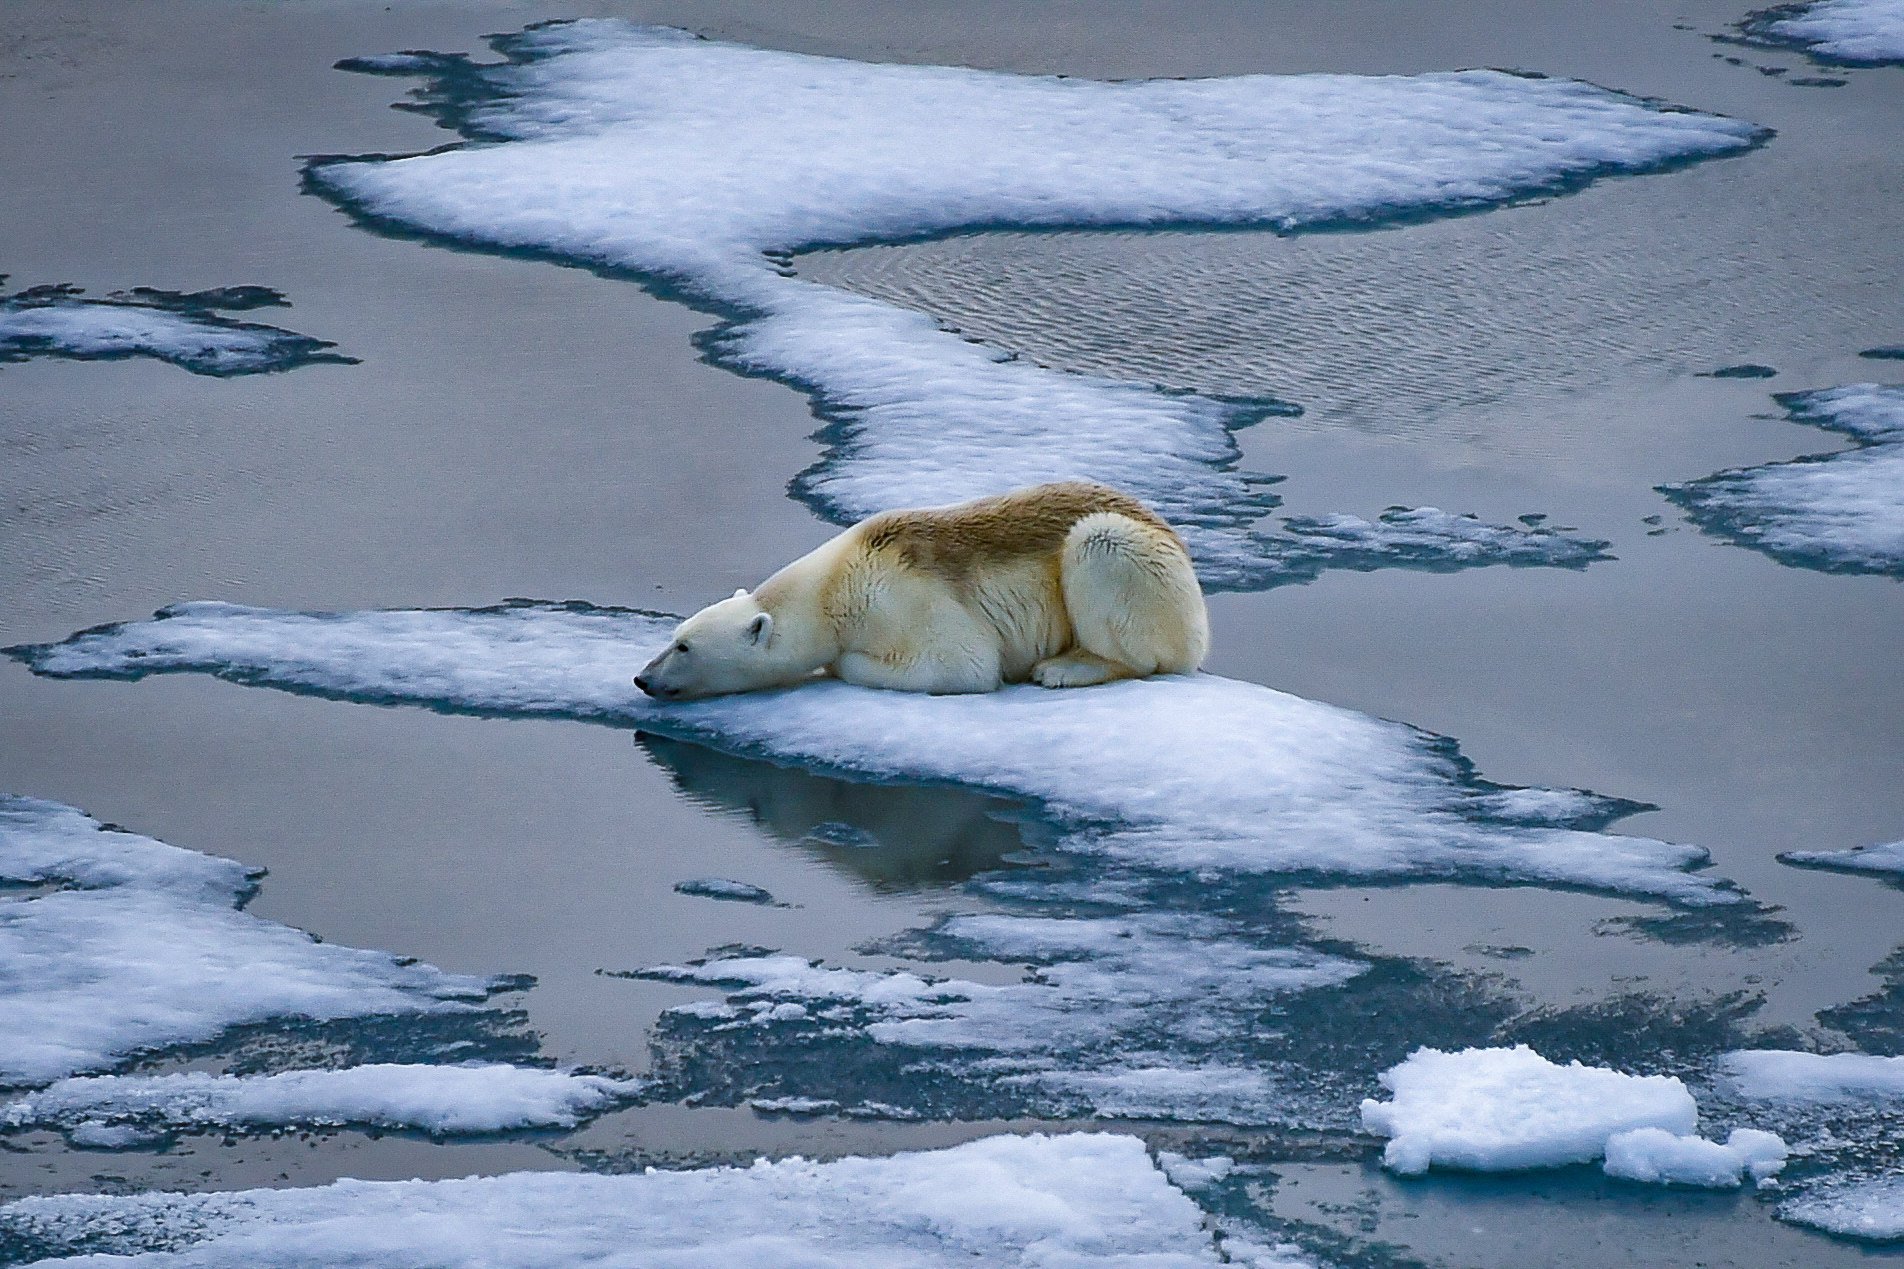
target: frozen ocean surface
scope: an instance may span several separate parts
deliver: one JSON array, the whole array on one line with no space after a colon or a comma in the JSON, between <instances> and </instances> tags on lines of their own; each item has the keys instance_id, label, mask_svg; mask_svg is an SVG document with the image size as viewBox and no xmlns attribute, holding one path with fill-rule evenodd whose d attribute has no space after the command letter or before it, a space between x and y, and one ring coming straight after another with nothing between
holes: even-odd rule
<instances>
[{"instance_id":1,"label":"frozen ocean surface","mask_svg":"<svg viewBox=\"0 0 1904 1269\"><path fill-rule=\"evenodd\" d=\"M1061 831L1065 849L1156 868L1374 878L1433 877L1586 887L1698 906L1737 904L1744 897L1725 881L1694 870L1708 858L1703 849L1593 831L1635 806L1589 795L1499 789L1476 779L1450 743L1409 728L1249 684L1205 675L1157 678L1057 694L1028 685L982 696L938 697L874 691L827 680L790 690L671 705L654 703L631 685L632 672L665 644L677 619L639 611L517 601L487 609L296 613L209 602L174 605L150 619L84 631L61 643L16 647L8 651L44 676L136 678L159 672L203 672L236 682L359 701L485 714L568 718L648 730L768 759L876 780L949 783L1034 800Z\"/></svg>"},{"instance_id":2,"label":"frozen ocean surface","mask_svg":"<svg viewBox=\"0 0 1904 1269\"><path fill-rule=\"evenodd\" d=\"M270 1021L340 1019L474 1010L506 981L457 975L381 953L317 942L309 934L241 911L255 880L251 870L103 826L64 806L31 799L0 797L0 877L27 888L0 892L0 1084L36 1083L108 1066L134 1055L211 1040L231 1028Z\"/></svg>"},{"instance_id":3,"label":"frozen ocean surface","mask_svg":"<svg viewBox=\"0 0 1904 1269\"><path fill-rule=\"evenodd\" d=\"M1277 501L1262 475L1236 470L1235 430L1292 407L1273 400L1239 402L1047 369L974 344L919 313L796 277L789 255L805 247L916 237L978 227L1255 225L1287 232L1443 216L1571 189L1601 176L1648 171L1748 149L1766 134L1740 121L1655 105L1576 82L1482 71L1402 77L1322 75L1112 83L825 59L697 39L678 31L597 21L545 26L493 41L508 61L484 66L457 56L415 54L349 63L369 73L425 76L419 99L472 143L406 159L323 159L306 170L310 186L374 227L633 273L729 317L703 346L723 366L792 383L812 393L829 454L795 481L795 492L837 522L900 506L935 505L1051 479L1097 478L1143 496L1185 533L1208 585L1246 588L1308 578L1338 549L1350 568L1386 563L1460 567L1493 562L1584 565L1606 544L1496 525L1481 535L1426 508L1394 544L1395 525L1255 527Z\"/></svg>"},{"instance_id":4,"label":"frozen ocean surface","mask_svg":"<svg viewBox=\"0 0 1904 1269\"><path fill-rule=\"evenodd\" d=\"M1761 551L1785 564L1834 572L1882 573L1904 578L1904 387L1867 383L1775 396L1792 420L1849 436L1858 448L1719 473L1684 484L1659 487L1704 530Z\"/></svg>"},{"instance_id":5,"label":"frozen ocean surface","mask_svg":"<svg viewBox=\"0 0 1904 1269\"><path fill-rule=\"evenodd\" d=\"M1187 1269L1221 1262L1198 1208L1168 1181L1137 1138L1097 1133L1058 1136L995 1136L945 1150L818 1163L797 1157L752 1165L614 1176L536 1173L436 1182L339 1182L329 1187L214 1194L31 1198L0 1208L0 1240L45 1256L100 1252L57 1262L189 1266L392 1264L539 1266L582 1263L645 1269L697 1265L788 1267L870 1263L902 1269L958 1265Z\"/></svg>"},{"instance_id":6,"label":"frozen ocean surface","mask_svg":"<svg viewBox=\"0 0 1904 1269\"><path fill-rule=\"evenodd\" d=\"M55 285L34 287L9 295L0 292L0 362L23 361L33 357L60 357L81 360L103 360L142 356L162 360L197 374L222 377L280 371L315 363L354 364L355 359L329 351L335 344L273 326L236 320L220 314L286 304L280 293L258 286L231 287L188 294L141 287L103 299L87 299L78 287Z\"/></svg>"},{"instance_id":7,"label":"frozen ocean surface","mask_svg":"<svg viewBox=\"0 0 1904 1269\"><path fill-rule=\"evenodd\" d=\"M1790 4L1752 14L1740 27L1749 38L1803 48L1811 57L1828 64L1863 66L1904 63L1904 0L1814 0L1810 3Z\"/></svg>"}]
</instances>

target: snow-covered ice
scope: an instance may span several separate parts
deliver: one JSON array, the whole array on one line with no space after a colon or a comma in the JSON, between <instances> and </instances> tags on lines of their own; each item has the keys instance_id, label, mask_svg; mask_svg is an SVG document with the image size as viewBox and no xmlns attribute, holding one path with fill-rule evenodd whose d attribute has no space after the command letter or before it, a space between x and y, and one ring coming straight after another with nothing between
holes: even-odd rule
<instances>
[{"instance_id":1,"label":"snow-covered ice","mask_svg":"<svg viewBox=\"0 0 1904 1269\"><path fill-rule=\"evenodd\" d=\"M317 942L308 934L240 911L255 879L254 870L106 827L59 803L0 796L0 880L31 885L10 895L0 889L0 1085L42 1082L105 1067L139 1052L206 1041L237 1025L292 1018L321 1020L476 1009L503 981L456 975L382 953Z\"/></svg>"},{"instance_id":2,"label":"snow-covered ice","mask_svg":"<svg viewBox=\"0 0 1904 1269\"><path fill-rule=\"evenodd\" d=\"M1649 1127L1678 1138L1694 1133L1699 1113L1694 1098L1679 1079L1669 1076L1637 1076L1574 1062L1556 1065L1526 1046L1447 1052L1424 1047L1379 1077L1393 1096L1389 1101L1364 1100L1361 1110L1365 1130L1389 1138L1383 1157L1385 1166L1404 1175L1420 1174L1435 1166L1480 1171L1507 1171L1588 1162L1604 1156L1613 1135Z\"/></svg>"},{"instance_id":3,"label":"snow-covered ice","mask_svg":"<svg viewBox=\"0 0 1904 1269\"><path fill-rule=\"evenodd\" d=\"M1782 862L1801 866L1884 875L1904 882L1904 839L1894 842L1834 851L1793 851L1781 853L1778 857Z\"/></svg>"},{"instance_id":4,"label":"snow-covered ice","mask_svg":"<svg viewBox=\"0 0 1904 1269\"><path fill-rule=\"evenodd\" d=\"M1881 573L1904 577L1904 387L1865 383L1815 391L1776 395L1793 420L1850 436L1858 448L1717 473L1685 484L1660 486L1660 491L1684 508L1701 529L1763 552L1786 564L1832 572Z\"/></svg>"},{"instance_id":5,"label":"snow-covered ice","mask_svg":"<svg viewBox=\"0 0 1904 1269\"><path fill-rule=\"evenodd\" d=\"M1411 728L1251 684L1207 675L1151 679L1062 692L1022 686L982 696L942 697L872 691L828 680L785 691L663 706L641 696L630 676L668 638L674 619L635 611L519 602L483 609L308 614L214 603L179 604L149 619L85 631L61 643L8 650L43 675L131 677L181 670L337 698L466 712L571 718L634 727L735 752L872 780L951 783L1034 801L1070 851L1170 870L1376 878L1436 877L1586 887L1698 906L1738 902L1740 893L1696 868L1707 860L1701 848L1578 829L1582 793L1554 799L1544 820L1539 797L1494 801L1505 791L1476 779L1450 743ZM1623 804L1599 798L1609 815Z\"/></svg>"},{"instance_id":6,"label":"snow-covered ice","mask_svg":"<svg viewBox=\"0 0 1904 1269\"><path fill-rule=\"evenodd\" d=\"M1806 1103L1833 1103L1862 1100L1889 1100L1904 1103L1904 1056L1883 1056L1853 1053L1823 1055L1787 1050L1736 1050L1721 1058L1720 1070L1732 1088L1748 1099Z\"/></svg>"},{"instance_id":7,"label":"snow-covered ice","mask_svg":"<svg viewBox=\"0 0 1904 1269\"><path fill-rule=\"evenodd\" d=\"M373 1063L337 1070L293 1070L270 1075L225 1075L195 1072L150 1076L112 1075L66 1079L0 1106L0 1129L55 1127L94 1133L103 1128L129 1128L139 1132L194 1131L212 1128L305 1127L354 1125L417 1130L437 1135L490 1133L522 1128L567 1127L639 1094L641 1082L494 1063L459 1065Z\"/></svg>"},{"instance_id":8,"label":"snow-covered ice","mask_svg":"<svg viewBox=\"0 0 1904 1269\"><path fill-rule=\"evenodd\" d=\"M646 1269L712 1265L779 1269L855 1264L911 1269L958 1265L1180 1269L1218 1264L1219 1256L1198 1208L1168 1181L1136 1138L1104 1134L994 1136L943 1150L818 1163L798 1157L752 1165L612 1176L547 1172L441 1181L373 1182L347 1180L319 1188L214 1193L36 1197L0 1207L0 1231L49 1254L102 1250L128 1257L113 1264L185 1266L388 1264L506 1267L579 1264Z\"/></svg>"},{"instance_id":9,"label":"snow-covered ice","mask_svg":"<svg viewBox=\"0 0 1904 1269\"><path fill-rule=\"evenodd\" d=\"M1752 14L1740 26L1748 36L1759 41L1801 47L1816 60L1844 65L1876 65L1904 62L1904 0L1815 0L1811 3L1790 4Z\"/></svg>"},{"instance_id":10,"label":"snow-covered ice","mask_svg":"<svg viewBox=\"0 0 1904 1269\"><path fill-rule=\"evenodd\" d=\"M92 361L147 355L199 374L222 377L282 370L314 363L354 364L354 359L328 351L334 344L273 326L221 317L219 313L285 303L277 293L261 287L237 287L185 294L142 288L103 299L84 298L81 289L68 286L43 286L0 297L0 362L23 361L40 355Z\"/></svg>"},{"instance_id":11,"label":"snow-covered ice","mask_svg":"<svg viewBox=\"0 0 1904 1269\"><path fill-rule=\"evenodd\" d=\"M1886 1243L1904 1240L1904 1174L1871 1180L1828 1185L1782 1205L1778 1213L1782 1219L1844 1237Z\"/></svg>"},{"instance_id":12,"label":"snow-covered ice","mask_svg":"<svg viewBox=\"0 0 1904 1269\"><path fill-rule=\"evenodd\" d=\"M797 249L992 227L1256 225L1284 232L1451 214L1572 188L1600 176L1640 172L1743 150L1767 135L1742 121L1667 108L1577 82L1479 70L1414 76L1305 75L1111 83L943 67L864 63L759 49L606 20L541 26L493 41L508 60L487 66L436 54L345 63L371 73L424 75L419 100L472 142L416 157L319 160L307 169L309 186L372 225L635 274L725 316L703 348L723 366L792 383L813 394L828 454L794 482L797 494L838 522L899 506L941 504L1045 480L1091 477L1147 499L1183 530L1208 584L1249 587L1310 575L1299 537L1254 526L1277 503L1262 477L1238 470L1234 430L1287 407L1275 402L1240 403L1044 368L968 342L926 316L797 277L790 258ZM1523 562L1581 563L1597 546L1495 526ZM1494 561L1469 532L1437 545L1438 521L1413 524L1414 550L1447 567ZM1368 530L1344 549L1365 562L1385 534Z\"/></svg>"},{"instance_id":13,"label":"snow-covered ice","mask_svg":"<svg viewBox=\"0 0 1904 1269\"><path fill-rule=\"evenodd\" d=\"M1783 1168L1790 1150L1777 1134L1755 1129L1734 1129L1724 1143L1656 1128L1641 1128L1615 1134L1606 1140L1603 1169L1609 1175L1632 1181L1721 1189L1736 1188L1748 1177L1756 1183L1777 1175Z\"/></svg>"}]
</instances>

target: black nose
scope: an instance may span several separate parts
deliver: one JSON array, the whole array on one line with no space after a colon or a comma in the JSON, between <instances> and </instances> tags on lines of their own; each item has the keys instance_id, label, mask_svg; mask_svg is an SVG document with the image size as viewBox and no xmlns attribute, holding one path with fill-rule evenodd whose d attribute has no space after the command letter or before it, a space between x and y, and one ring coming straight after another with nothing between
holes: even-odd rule
<instances>
[{"instance_id":1,"label":"black nose","mask_svg":"<svg viewBox=\"0 0 1904 1269\"><path fill-rule=\"evenodd\" d=\"M651 696L655 695L654 689L650 685L645 677L638 675L633 680L635 686L646 694Z\"/></svg>"}]
</instances>

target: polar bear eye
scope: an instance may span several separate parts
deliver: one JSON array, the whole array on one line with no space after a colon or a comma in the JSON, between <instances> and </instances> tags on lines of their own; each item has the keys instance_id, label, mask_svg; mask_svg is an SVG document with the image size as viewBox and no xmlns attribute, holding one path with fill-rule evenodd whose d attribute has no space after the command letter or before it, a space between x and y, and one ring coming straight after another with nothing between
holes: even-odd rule
<instances>
[{"instance_id":1,"label":"polar bear eye","mask_svg":"<svg viewBox=\"0 0 1904 1269\"><path fill-rule=\"evenodd\" d=\"M689 645L684 641L675 643L674 651L683 654L688 654L690 651Z\"/></svg>"}]
</instances>

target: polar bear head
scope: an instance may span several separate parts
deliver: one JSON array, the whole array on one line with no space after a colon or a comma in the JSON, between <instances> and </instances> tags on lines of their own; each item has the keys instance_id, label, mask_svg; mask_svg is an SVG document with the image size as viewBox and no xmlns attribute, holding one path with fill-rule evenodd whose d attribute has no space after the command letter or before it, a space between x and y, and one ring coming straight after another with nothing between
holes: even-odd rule
<instances>
[{"instance_id":1,"label":"polar bear head","mask_svg":"<svg viewBox=\"0 0 1904 1269\"><path fill-rule=\"evenodd\" d=\"M781 685L800 675L790 673L772 647L774 618L744 589L688 618L677 627L667 648L654 658L633 681L646 694L661 700L680 700L756 690Z\"/></svg>"}]
</instances>

